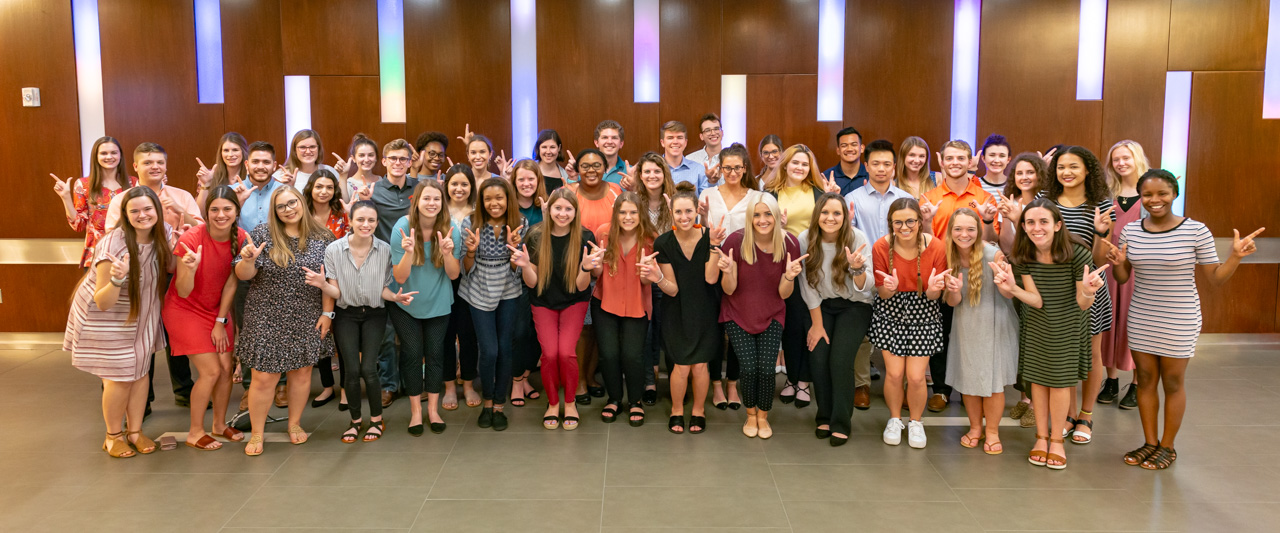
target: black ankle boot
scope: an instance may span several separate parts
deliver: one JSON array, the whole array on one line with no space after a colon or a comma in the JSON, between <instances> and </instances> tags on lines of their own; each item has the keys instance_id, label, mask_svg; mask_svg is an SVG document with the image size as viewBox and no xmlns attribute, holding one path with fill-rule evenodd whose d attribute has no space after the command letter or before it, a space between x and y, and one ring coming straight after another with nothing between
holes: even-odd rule
<instances>
[{"instance_id":1,"label":"black ankle boot","mask_svg":"<svg viewBox=\"0 0 1280 533\"><path fill-rule=\"evenodd\" d=\"M1119 393L1119 387L1118 378L1107 378L1097 398L1097 402L1103 404L1111 404L1115 402Z\"/></svg>"}]
</instances>

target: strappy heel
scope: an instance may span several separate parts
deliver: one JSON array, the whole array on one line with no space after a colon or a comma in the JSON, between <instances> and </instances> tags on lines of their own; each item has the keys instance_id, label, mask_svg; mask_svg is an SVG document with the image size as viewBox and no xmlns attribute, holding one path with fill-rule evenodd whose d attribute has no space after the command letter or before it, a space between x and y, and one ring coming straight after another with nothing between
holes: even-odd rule
<instances>
[{"instance_id":1,"label":"strappy heel","mask_svg":"<svg viewBox=\"0 0 1280 533\"><path fill-rule=\"evenodd\" d=\"M1046 450L1031 450L1028 459L1031 464L1037 466L1046 466L1048 454L1047 452L1048 442L1046 442ZM1036 435L1035 438L1037 443L1042 440L1049 441L1048 437L1040 435Z\"/></svg>"},{"instance_id":2,"label":"strappy heel","mask_svg":"<svg viewBox=\"0 0 1280 533\"><path fill-rule=\"evenodd\" d=\"M123 431L114 433L106 433L106 438L109 440L103 444L103 450L109 454L112 458L129 458L135 455L134 450L129 447L125 440Z\"/></svg>"}]
</instances>

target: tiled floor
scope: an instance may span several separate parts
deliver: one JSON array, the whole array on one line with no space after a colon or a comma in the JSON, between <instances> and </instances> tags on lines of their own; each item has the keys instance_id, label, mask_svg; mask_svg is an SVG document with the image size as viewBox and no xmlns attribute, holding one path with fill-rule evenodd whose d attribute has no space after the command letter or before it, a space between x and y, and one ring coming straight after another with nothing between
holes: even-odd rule
<instances>
[{"instance_id":1,"label":"tiled floor","mask_svg":"<svg viewBox=\"0 0 1280 533\"><path fill-rule=\"evenodd\" d=\"M400 399L388 410L389 436L375 443L342 444L337 437L347 424L335 404L305 412L303 426L314 433L304 446L269 443L262 457L244 457L238 444L212 453L183 448L125 460L111 459L99 449L103 435L97 379L70 367L69 355L48 344L2 345L0 360L0 531L502 531L855 531L1275 531L1280 517L1280 440L1280 411L1271 408L1280 398L1280 336L1205 336L1187 382L1191 404L1178 442L1179 460L1169 471L1154 473L1123 465L1120 454L1142 444L1138 413L1099 405L1094 444L1068 447L1069 469L1060 473L1030 466L1023 457L1032 443L1032 430L1003 427L1006 454L992 457L957 445L963 426L931 424L927 450L885 446L878 437L887 416L877 383L872 410L855 412L852 442L836 449L812 437L812 409L778 404L771 418L776 434L771 440L748 439L739 433L744 412L708 410L711 428L702 435L671 435L665 430L666 406L651 408L644 428L598 422L599 401L584 410L584 423L578 432L546 431L539 425L544 402L510 410L512 429L499 433L475 427L476 408L447 412L448 431L415 439L406 434L407 400ZM186 430L187 410L174 406L162 367L155 413L144 426L149 435ZM959 423L964 411L955 401L946 413L926 416L926 422Z\"/></svg>"}]
</instances>

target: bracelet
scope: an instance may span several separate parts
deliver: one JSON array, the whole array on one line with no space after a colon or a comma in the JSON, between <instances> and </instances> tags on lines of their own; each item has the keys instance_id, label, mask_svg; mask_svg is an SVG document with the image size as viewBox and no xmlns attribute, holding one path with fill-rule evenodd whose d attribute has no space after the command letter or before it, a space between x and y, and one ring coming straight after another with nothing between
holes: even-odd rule
<instances>
[{"instance_id":1,"label":"bracelet","mask_svg":"<svg viewBox=\"0 0 1280 533\"><path fill-rule=\"evenodd\" d=\"M861 275L865 274L866 269L865 265L861 267L856 269L850 269L850 273L855 276Z\"/></svg>"},{"instance_id":2,"label":"bracelet","mask_svg":"<svg viewBox=\"0 0 1280 533\"><path fill-rule=\"evenodd\" d=\"M1105 232L1098 232L1095 227L1094 231L1092 232L1096 235L1105 238L1110 236L1111 230L1109 229Z\"/></svg>"},{"instance_id":3,"label":"bracelet","mask_svg":"<svg viewBox=\"0 0 1280 533\"><path fill-rule=\"evenodd\" d=\"M660 285L665 279L665 272L660 271L660 279L654 283Z\"/></svg>"},{"instance_id":4,"label":"bracelet","mask_svg":"<svg viewBox=\"0 0 1280 533\"><path fill-rule=\"evenodd\" d=\"M586 268L580 266L581 271L584 272L590 273L593 272L594 269L590 269Z\"/></svg>"},{"instance_id":5,"label":"bracelet","mask_svg":"<svg viewBox=\"0 0 1280 533\"><path fill-rule=\"evenodd\" d=\"M990 220L983 219L983 223L986 224L993 224L995 220L994 218Z\"/></svg>"},{"instance_id":6,"label":"bracelet","mask_svg":"<svg viewBox=\"0 0 1280 533\"><path fill-rule=\"evenodd\" d=\"M111 284L116 287L119 288L127 281L127 278L121 279L117 279L113 277L111 279Z\"/></svg>"}]
</instances>

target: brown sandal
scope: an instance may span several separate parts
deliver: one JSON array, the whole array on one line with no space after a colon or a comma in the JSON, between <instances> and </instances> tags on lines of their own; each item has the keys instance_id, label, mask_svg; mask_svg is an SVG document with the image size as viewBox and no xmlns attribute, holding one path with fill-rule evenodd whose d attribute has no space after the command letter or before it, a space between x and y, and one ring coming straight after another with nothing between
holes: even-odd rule
<instances>
[{"instance_id":1,"label":"brown sandal","mask_svg":"<svg viewBox=\"0 0 1280 533\"><path fill-rule=\"evenodd\" d=\"M1062 470L1066 469L1066 458L1062 455L1051 453L1047 453L1047 460L1045 466L1054 470ZM1055 443L1064 444L1066 439L1060 438L1049 438L1050 444ZM1049 461L1056 461L1061 464L1053 464Z\"/></svg>"},{"instance_id":2,"label":"brown sandal","mask_svg":"<svg viewBox=\"0 0 1280 533\"><path fill-rule=\"evenodd\" d=\"M1032 465L1039 466L1046 466L1047 462L1047 446L1045 451L1035 450L1034 449L1030 451L1028 460ZM1037 442L1041 440L1048 440L1048 437L1037 435L1035 437Z\"/></svg>"},{"instance_id":3,"label":"brown sandal","mask_svg":"<svg viewBox=\"0 0 1280 533\"><path fill-rule=\"evenodd\" d=\"M239 442L244 440L244 433L241 431L231 426L227 426L220 434L222 436L232 442Z\"/></svg>"},{"instance_id":4,"label":"brown sandal","mask_svg":"<svg viewBox=\"0 0 1280 533\"><path fill-rule=\"evenodd\" d=\"M245 450L245 454L248 456L258 456L262 454L264 450L264 442L263 435L254 433L246 443ZM256 452L251 452L250 447L255 445L259 446Z\"/></svg>"},{"instance_id":5,"label":"brown sandal","mask_svg":"<svg viewBox=\"0 0 1280 533\"><path fill-rule=\"evenodd\" d=\"M186 446L194 448L203 451L211 451L220 449L222 445L218 441L208 434L204 434L196 443L185 442Z\"/></svg>"},{"instance_id":6,"label":"brown sandal","mask_svg":"<svg viewBox=\"0 0 1280 533\"><path fill-rule=\"evenodd\" d=\"M110 441L103 444L103 450L107 452L112 458L127 458L135 456L134 450L129 447L125 440L123 431L115 433L107 433L106 437Z\"/></svg>"},{"instance_id":7,"label":"brown sandal","mask_svg":"<svg viewBox=\"0 0 1280 533\"><path fill-rule=\"evenodd\" d=\"M295 445L300 445L305 443L308 439L307 433L298 425L292 425L287 429L290 436L291 443ZM300 440L294 440L296 439L302 439Z\"/></svg>"},{"instance_id":8,"label":"brown sandal","mask_svg":"<svg viewBox=\"0 0 1280 533\"><path fill-rule=\"evenodd\" d=\"M1125 454L1123 459L1126 464L1132 466L1139 466L1155 453L1159 449L1158 445L1150 444L1145 444L1141 447Z\"/></svg>"},{"instance_id":9,"label":"brown sandal","mask_svg":"<svg viewBox=\"0 0 1280 533\"><path fill-rule=\"evenodd\" d=\"M136 441L132 441L130 442L139 453L144 454L149 454L156 451L157 447L156 443L141 433L141 431L129 431L127 435L137 435Z\"/></svg>"},{"instance_id":10,"label":"brown sandal","mask_svg":"<svg viewBox=\"0 0 1280 533\"><path fill-rule=\"evenodd\" d=\"M1171 448L1160 446L1154 453L1141 463L1141 468L1149 470L1162 470L1171 466L1176 459L1177 455L1175 450Z\"/></svg>"}]
</instances>

